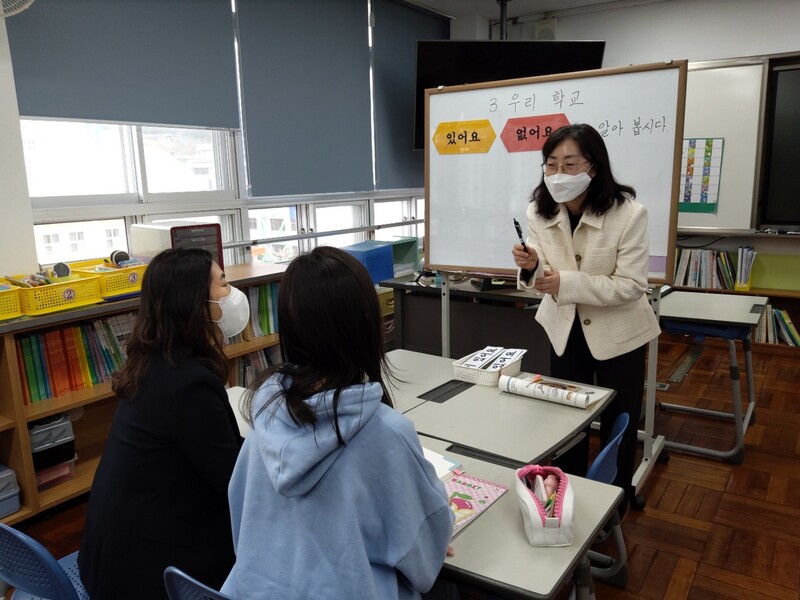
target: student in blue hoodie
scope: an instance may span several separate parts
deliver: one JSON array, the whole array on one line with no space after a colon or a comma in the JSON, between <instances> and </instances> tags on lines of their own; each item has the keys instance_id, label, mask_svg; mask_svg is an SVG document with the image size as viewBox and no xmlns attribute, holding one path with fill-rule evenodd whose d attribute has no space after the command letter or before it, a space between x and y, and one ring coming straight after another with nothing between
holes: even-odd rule
<instances>
[{"instance_id":1,"label":"student in blue hoodie","mask_svg":"<svg viewBox=\"0 0 800 600\"><path fill-rule=\"evenodd\" d=\"M261 598L368 599L417 599L434 584L448 549L454 520L443 485L424 456L412 423L393 408L387 388L381 317L375 288L365 268L354 257L334 247L319 247L291 262L279 288L278 322L285 362L264 372L244 397L242 411L252 425L236 464L228 490L236 561L221 591L241 600Z\"/></svg>"}]
</instances>

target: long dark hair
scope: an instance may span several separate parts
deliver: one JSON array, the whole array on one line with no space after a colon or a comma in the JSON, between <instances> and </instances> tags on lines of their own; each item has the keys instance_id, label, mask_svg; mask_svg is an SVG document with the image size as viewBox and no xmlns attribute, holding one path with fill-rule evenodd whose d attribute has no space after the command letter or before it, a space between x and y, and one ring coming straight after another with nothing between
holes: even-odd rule
<instances>
[{"instance_id":1,"label":"long dark hair","mask_svg":"<svg viewBox=\"0 0 800 600\"><path fill-rule=\"evenodd\" d=\"M383 391L382 403L393 406L383 378L388 371L385 358L382 322L375 288L365 267L351 255L342 250L328 246L321 246L293 260L286 270L280 284L278 298L278 326L282 351L286 362L266 370L251 384L243 399L241 411L252 424L254 395L265 381L277 373L291 376L291 383L285 391L271 398L261 410L282 399L295 423L315 426L317 421L314 411L305 401L313 395L326 390L333 390L334 425L339 442L343 444L338 421L338 403L342 389L367 381L379 383Z\"/></svg>"},{"instance_id":2,"label":"long dark hair","mask_svg":"<svg viewBox=\"0 0 800 600\"><path fill-rule=\"evenodd\" d=\"M574 140L587 160L591 163L595 173L589 186L584 206L594 214L601 215L608 211L615 203L620 204L625 200L626 195L634 199L636 194L634 188L617 182L612 173L608 152L602 137L593 127L587 124L573 124L559 128L548 137L542 148L542 154L545 161L559 144L568 139ZM542 178L541 182L533 191L531 201L536 201L536 214L548 220L558 214L558 205L553 199Z\"/></svg>"},{"instance_id":3,"label":"long dark hair","mask_svg":"<svg viewBox=\"0 0 800 600\"><path fill-rule=\"evenodd\" d=\"M180 355L189 355L212 370L223 383L227 380L229 364L222 350L222 338L217 325L212 321L208 302L211 274L212 256L206 249L169 249L160 253L152 259L143 276L140 308L127 345L127 360L123 368L113 374L112 389L120 398L133 399L153 357L162 355L172 367Z\"/></svg>"}]
</instances>

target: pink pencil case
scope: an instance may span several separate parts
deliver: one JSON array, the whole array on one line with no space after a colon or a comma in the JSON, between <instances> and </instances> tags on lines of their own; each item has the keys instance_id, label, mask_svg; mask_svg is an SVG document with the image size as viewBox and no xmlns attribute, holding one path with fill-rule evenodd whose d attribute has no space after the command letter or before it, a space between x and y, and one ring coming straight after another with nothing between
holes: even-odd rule
<instances>
[{"instance_id":1,"label":"pink pencil case","mask_svg":"<svg viewBox=\"0 0 800 600\"><path fill-rule=\"evenodd\" d=\"M574 516L574 496L573 489L566 474L557 467L534 465L527 465L516 471L515 488L522 514L524 528L530 544L534 546L569 546L572 540ZM543 482L551 473L558 480L552 507L548 504Z\"/></svg>"}]
</instances>

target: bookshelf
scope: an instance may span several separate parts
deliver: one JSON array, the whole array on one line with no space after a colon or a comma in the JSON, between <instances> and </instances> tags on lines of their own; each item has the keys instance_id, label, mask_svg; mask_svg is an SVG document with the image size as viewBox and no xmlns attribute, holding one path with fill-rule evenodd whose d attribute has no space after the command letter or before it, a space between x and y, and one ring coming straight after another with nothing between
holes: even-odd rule
<instances>
[{"instance_id":1,"label":"bookshelf","mask_svg":"<svg viewBox=\"0 0 800 600\"><path fill-rule=\"evenodd\" d=\"M0 463L8 466L15 471L20 489L20 510L0 520L7 524L14 524L89 491L109 433L117 401L108 381L78 390L70 391L59 396L25 404L15 342L19 336L136 311L140 301L135 298L113 302L109 302L37 317L24 317L0 324ZM83 414L73 422L77 460L74 466L74 477L47 489L39 490L36 485L28 428L30 422L73 409L81 409ZM286 265L245 264L226 267L227 280L241 288L280 280ZM250 353L279 345L279 335L273 334L226 346L225 353L232 362Z\"/></svg>"},{"instance_id":2,"label":"bookshelf","mask_svg":"<svg viewBox=\"0 0 800 600\"><path fill-rule=\"evenodd\" d=\"M723 231L717 232L683 229L678 234L678 249L712 249L718 251L726 251L736 260L738 246L751 245L758 253L753 264L752 287L748 290L711 289L703 286L694 287L683 285L673 285L677 289L714 292L713 293L767 296L774 307L787 310L794 323L800 323L800 236L765 233ZM754 343L754 346L773 352L795 356L797 348L788 346L779 339L778 343Z\"/></svg>"}]
</instances>

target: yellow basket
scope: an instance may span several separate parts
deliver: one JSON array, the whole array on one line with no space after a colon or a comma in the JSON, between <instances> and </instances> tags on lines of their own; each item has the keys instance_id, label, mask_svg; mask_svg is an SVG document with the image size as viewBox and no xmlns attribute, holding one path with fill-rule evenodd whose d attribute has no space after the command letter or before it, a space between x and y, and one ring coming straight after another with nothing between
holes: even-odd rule
<instances>
[{"instance_id":1,"label":"yellow basket","mask_svg":"<svg viewBox=\"0 0 800 600\"><path fill-rule=\"evenodd\" d=\"M108 271L96 272L94 267L107 265L103 260L88 260L73 263L69 263L71 270L83 277L99 277L101 298L108 299L124 295L135 294L141 291L142 280L147 264L137 265Z\"/></svg>"},{"instance_id":2,"label":"yellow basket","mask_svg":"<svg viewBox=\"0 0 800 600\"><path fill-rule=\"evenodd\" d=\"M32 316L46 314L72 308L98 303L102 301L99 278L80 276L56 283L35 287L18 289L19 300L22 314ZM25 275L13 276L22 279Z\"/></svg>"},{"instance_id":3,"label":"yellow basket","mask_svg":"<svg viewBox=\"0 0 800 600\"><path fill-rule=\"evenodd\" d=\"M16 318L22 316L18 291L18 287L12 285L11 289L7 290L0 290L0 320L4 320ZM0 278L0 283L9 284L7 280Z\"/></svg>"}]
</instances>

